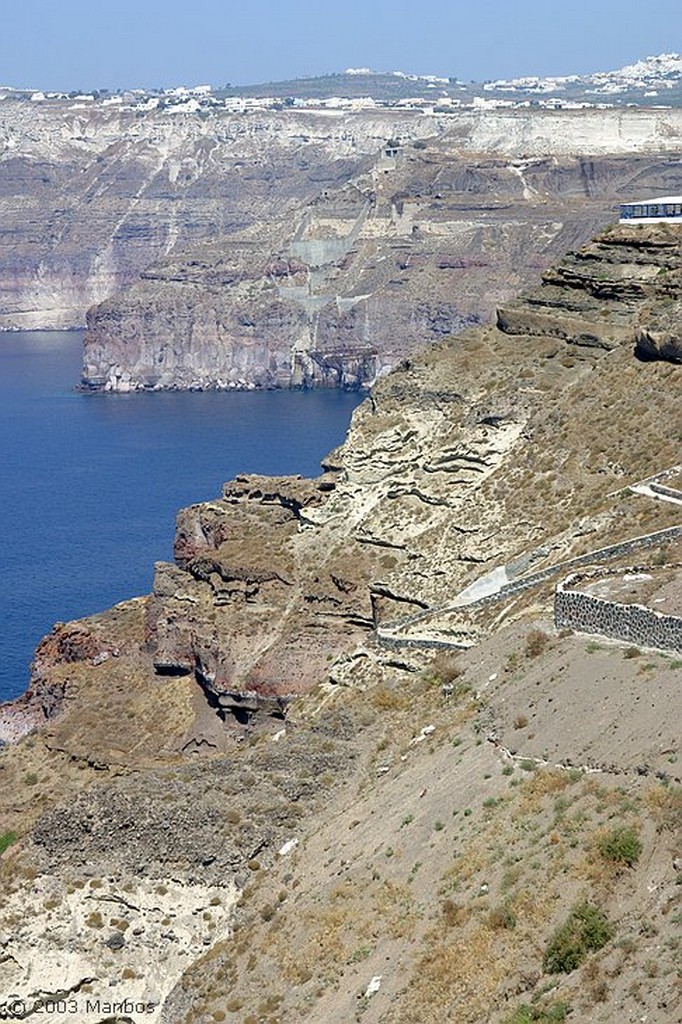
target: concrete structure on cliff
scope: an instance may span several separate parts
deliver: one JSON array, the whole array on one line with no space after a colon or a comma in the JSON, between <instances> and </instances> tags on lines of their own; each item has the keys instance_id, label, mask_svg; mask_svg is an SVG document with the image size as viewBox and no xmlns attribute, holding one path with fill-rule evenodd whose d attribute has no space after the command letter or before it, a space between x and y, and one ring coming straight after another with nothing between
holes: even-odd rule
<instances>
[{"instance_id":1,"label":"concrete structure on cliff","mask_svg":"<svg viewBox=\"0 0 682 1024\"><path fill-rule=\"evenodd\" d=\"M638 223L665 222L682 223L682 195L655 198L620 205L620 223Z\"/></svg>"}]
</instances>

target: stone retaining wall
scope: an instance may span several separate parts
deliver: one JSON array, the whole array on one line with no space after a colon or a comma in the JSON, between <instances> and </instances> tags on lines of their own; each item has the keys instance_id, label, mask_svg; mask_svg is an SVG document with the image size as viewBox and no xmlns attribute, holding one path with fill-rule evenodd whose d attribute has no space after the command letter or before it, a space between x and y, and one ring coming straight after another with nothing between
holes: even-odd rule
<instances>
[{"instance_id":1,"label":"stone retaining wall","mask_svg":"<svg viewBox=\"0 0 682 1024\"><path fill-rule=\"evenodd\" d=\"M426 609L389 623L381 623L384 629L403 629L424 622L435 615L450 611L468 613L501 602L540 583L547 581L561 571L630 553L640 549L674 541L682 536L682 526L674 526L636 537L579 555L516 579L502 586L499 591L454 607L449 603Z\"/></svg>"},{"instance_id":2,"label":"stone retaining wall","mask_svg":"<svg viewBox=\"0 0 682 1024\"><path fill-rule=\"evenodd\" d=\"M589 571L573 573L556 585L554 606L555 624L558 628L568 627L584 633L597 634L631 643L638 646L660 649L682 653L682 616L666 615L641 604L625 604L596 597L574 589L581 581L615 574L615 570L599 567Z\"/></svg>"}]
</instances>

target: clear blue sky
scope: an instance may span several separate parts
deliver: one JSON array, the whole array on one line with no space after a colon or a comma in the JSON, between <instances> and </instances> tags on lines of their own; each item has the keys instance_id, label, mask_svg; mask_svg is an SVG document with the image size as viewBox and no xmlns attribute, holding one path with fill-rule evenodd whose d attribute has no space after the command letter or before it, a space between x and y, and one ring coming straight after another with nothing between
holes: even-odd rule
<instances>
[{"instance_id":1,"label":"clear blue sky","mask_svg":"<svg viewBox=\"0 0 682 1024\"><path fill-rule=\"evenodd\" d=\"M682 23L679 0L458 0L331 0L164 0L3 0L0 41L0 84L49 89L167 87L177 84L243 84L343 70L346 66L368 66L378 70L400 70L456 76L464 80L613 69L647 55L682 50Z\"/></svg>"}]
</instances>

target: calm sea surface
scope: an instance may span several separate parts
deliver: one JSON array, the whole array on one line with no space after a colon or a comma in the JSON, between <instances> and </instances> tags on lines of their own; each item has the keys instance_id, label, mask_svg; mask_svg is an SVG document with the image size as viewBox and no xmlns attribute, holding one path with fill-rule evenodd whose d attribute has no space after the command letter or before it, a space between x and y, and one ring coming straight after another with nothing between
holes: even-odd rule
<instances>
[{"instance_id":1,"label":"calm sea surface","mask_svg":"<svg viewBox=\"0 0 682 1024\"><path fill-rule=\"evenodd\" d=\"M219 496L222 483L240 472L317 475L321 458L342 439L359 396L334 391L304 392L149 394L125 396L87 395L73 390L80 373L81 335L77 333L21 332L0 334L0 562L3 577L0 598L1 653L0 658L0 702L25 690L33 648L54 623L90 614L126 598L150 591L154 560L171 559L175 514L180 507Z\"/></svg>"}]
</instances>

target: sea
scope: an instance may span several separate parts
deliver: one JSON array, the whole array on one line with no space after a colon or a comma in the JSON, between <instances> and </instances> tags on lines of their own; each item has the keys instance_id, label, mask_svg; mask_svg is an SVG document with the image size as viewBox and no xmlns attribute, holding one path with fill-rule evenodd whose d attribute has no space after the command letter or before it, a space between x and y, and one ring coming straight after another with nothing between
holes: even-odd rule
<instances>
[{"instance_id":1,"label":"sea","mask_svg":"<svg viewBox=\"0 0 682 1024\"><path fill-rule=\"evenodd\" d=\"M78 391L82 346L82 332L2 332L0 338L0 565L3 579L0 591L0 703L22 693L28 684L30 661L38 641L54 624L98 612L122 600L150 592L155 560L171 560L175 517L178 508L220 496L222 483L240 473L318 475L322 457L343 440L353 411L362 396L337 390L200 393L87 394Z\"/></svg>"}]
</instances>

